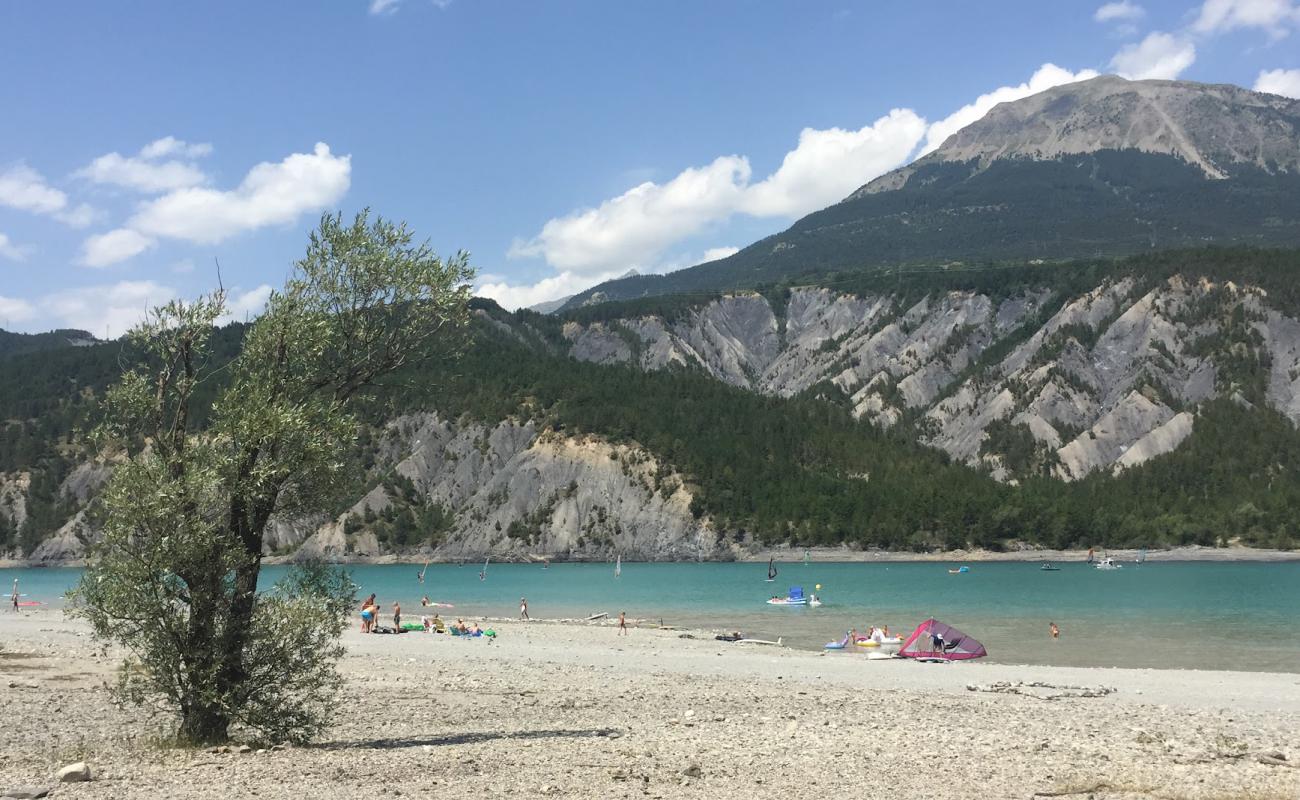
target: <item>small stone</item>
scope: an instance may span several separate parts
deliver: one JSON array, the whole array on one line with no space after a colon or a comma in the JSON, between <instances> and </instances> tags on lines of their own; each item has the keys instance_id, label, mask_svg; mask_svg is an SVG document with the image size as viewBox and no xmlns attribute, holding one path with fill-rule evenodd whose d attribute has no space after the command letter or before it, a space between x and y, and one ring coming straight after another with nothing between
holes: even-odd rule
<instances>
[{"instance_id":1,"label":"small stone","mask_svg":"<svg viewBox=\"0 0 1300 800\"><path fill-rule=\"evenodd\" d=\"M238 754L247 754L253 752L253 748L246 744L242 744L235 748L234 752Z\"/></svg>"},{"instance_id":2,"label":"small stone","mask_svg":"<svg viewBox=\"0 0 1300 800\"><path fill-rule=\"evenodd\" d=\"M0 798L11 798L14 800L35 800L49 796L51 789L38 787L17 787L8 790L0 791Z\"/></svg>"},{"instance_id":3,"label":"small stone","mask_svg":"<svg viewBox=\"0 0 1300 800\"><path fill-rule=\"evenodd\" d=\"M681 774L686 778L700 778L703 774L701 767L697 764L691 764L682 770Z\"/></svg>"},{"instance_id":4,"label":"small stone","mask_svg":"<svg viewBox=\"0 0 1300 800\"><path fill-rule=\"evenodd\" d=\"M692 708L692 710L688 710L683 714L687 718L691 718L695 716L695 712Z\"/></svg>"},{"instance_id":5,"label":"small stone","mask_svg":"<svg viewBox=\"0 0 1300 800\"><path fill-rule=\"evenodd\" d=\"M60 782L66 783L75 782L83 782L91 780L91 772L89 766L84 762L78 762L65 766L56 773L56 779Z\"/></svg>"}]
</instances>

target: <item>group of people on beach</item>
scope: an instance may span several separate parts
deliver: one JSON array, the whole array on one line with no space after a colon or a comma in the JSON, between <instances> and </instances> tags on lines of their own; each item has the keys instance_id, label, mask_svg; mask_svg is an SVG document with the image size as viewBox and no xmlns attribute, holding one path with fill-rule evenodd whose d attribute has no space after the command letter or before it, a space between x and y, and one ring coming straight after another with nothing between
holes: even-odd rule
<instances>
[{"instance_id":1,"label":"group of people on beach","mask_svg":"<svg viewBox=\"0 0 1300 800\"><path fill-rule=\"evenodd\" d=\"M362 604L361 611L361 633L375 633L379 625L379 618L380 610L375 593L371 593ZM393 630L401 630L401 607L399 602L394 602L392 607L393 615Z\"/></svg>"}]
</instances>

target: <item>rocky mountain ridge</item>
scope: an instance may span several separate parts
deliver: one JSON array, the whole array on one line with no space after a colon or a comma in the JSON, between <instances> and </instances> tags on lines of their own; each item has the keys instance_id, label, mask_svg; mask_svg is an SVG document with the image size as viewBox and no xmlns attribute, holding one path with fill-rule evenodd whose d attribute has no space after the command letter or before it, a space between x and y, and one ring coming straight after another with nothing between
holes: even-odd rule
<instances>
[{"instance_id":1,"label":"rocky mountain ridge","mask_svg":"<svg viewBox=\"0 0 1300 800\"><path fill-rule=\"evenodd\" d=\"M1075 480L1097 470L1122 470L1176 448L1194 427L1198 403L1237 392L1234 373L1247 348L1257 347L1268 359L1266 400L1294 423L1300 423L1300 320L1269 306L1268 294L1259 288L1177 275L1149 286L1130 278L1108 281L1078 296L1059 298L1047 286L1025 289L999 299L974 291L949 291L906 303L891 295L857 296L816 287L791 289L781 319L768 298L755 293L732 294L708 303L672 321L650 316L564 326L572 357L598 363L634 363L647 370L681 367L700 369L727 383L782 397L832 386L857 415L888 428L906 419L921 441L1006 480L1044 471L1063 480ZM990 359L998 344L1014 346Z\"/></svg>"}]
</instances>

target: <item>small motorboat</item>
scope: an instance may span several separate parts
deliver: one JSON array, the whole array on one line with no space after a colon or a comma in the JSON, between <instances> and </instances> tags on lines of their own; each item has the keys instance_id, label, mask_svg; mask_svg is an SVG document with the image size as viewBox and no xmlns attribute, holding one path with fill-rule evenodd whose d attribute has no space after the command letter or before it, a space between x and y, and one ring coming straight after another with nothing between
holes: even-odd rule
<instances>
[{"instance_id":1,"label":"small motorboat","mask_svg":"<svg viewBox=\"0 0 1300 800\"><path fill-rule=\"evenodd\" d=\"M1117 563L1110 557L1105 557L1096 562L1094 566L1099 570L1114 570L1122 568L1122 565Z\"/></svg>"},{"instance_id":2,"label":"small motorboat","mask_svg":"<svg viewBox=\"0 0 1300 800\"><path fill-rule=\"evenodd\" d=\"M1041 571L1060 571L1060 568L1052 565L1051 563L1044 563L1040 568Z\"/></svg>"},{"instance_id":3,"label":"small motorboat","mask_svg":"<svg viewBox=\"0 0 1300 800\"><path fill-rule=\"evenodd\" d=\"M950 574L963 574L971 572L969 566L964 565L956 569L949 569L948 572Z\"/></svg>"},{"instance_id":4,"label":"small motorboat","mask_svg":"<svg viewBox=\"0 0 1300 800\"><path fill-rule=\"evenodd\" d=\"M795 586L790 588L786 597L774 597L767 600L767 604L781 606L809 606L809 598L805 596L802 587ZM820 605L820 601L816 601L817 605Z\"/></svg>"}]
</instances>

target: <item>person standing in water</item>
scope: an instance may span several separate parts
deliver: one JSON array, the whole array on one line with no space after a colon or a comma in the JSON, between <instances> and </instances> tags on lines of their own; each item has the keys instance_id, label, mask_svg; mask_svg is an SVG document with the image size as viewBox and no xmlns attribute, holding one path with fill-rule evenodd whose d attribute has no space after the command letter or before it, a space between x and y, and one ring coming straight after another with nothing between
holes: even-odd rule
<instances>
[{"instance_id":1,"label":"person standing in water","mask_svg":"<svg viewBox=\"0 0 1300 800\"><path fill-rule=\"evenodd\" d=\"M618 635L627 635L627 629L625 611L620 611L618 619L618 626L619 630Z\"/></svg>"},{"instance_id":2,"label":"person standing in water","mask_svg":"<svg viewBox=\"0 0 1300 800\"><path fill-rule=\"evenodd\" d=\"M1060 631L1058 627L1054 621L1049 623L1049 628L1050 634L1052 639L1055 640L1059 639Z\"/></svg>"},{"instance_id":3,"label":"person standing in water","mask_svg":"<svg viewBox=\"0 0 1300 800\"><path fill-rule=\"evenodd\" d=\"M15 578L14 580L11 599L12 601L12 609L15 613L19 611L19 599L20 595L19 590L19 579Z\"/></svg>"},{"instance_id":4,"label":"person standing in water","mask_svg":"<svg viewBox=\"0 0 1300 800\"><path fill-rule=\"evenodd\" d=\"M521 597L520 604L520 620L530 620L526 598Z\"/></svg>"}]
</instances>

